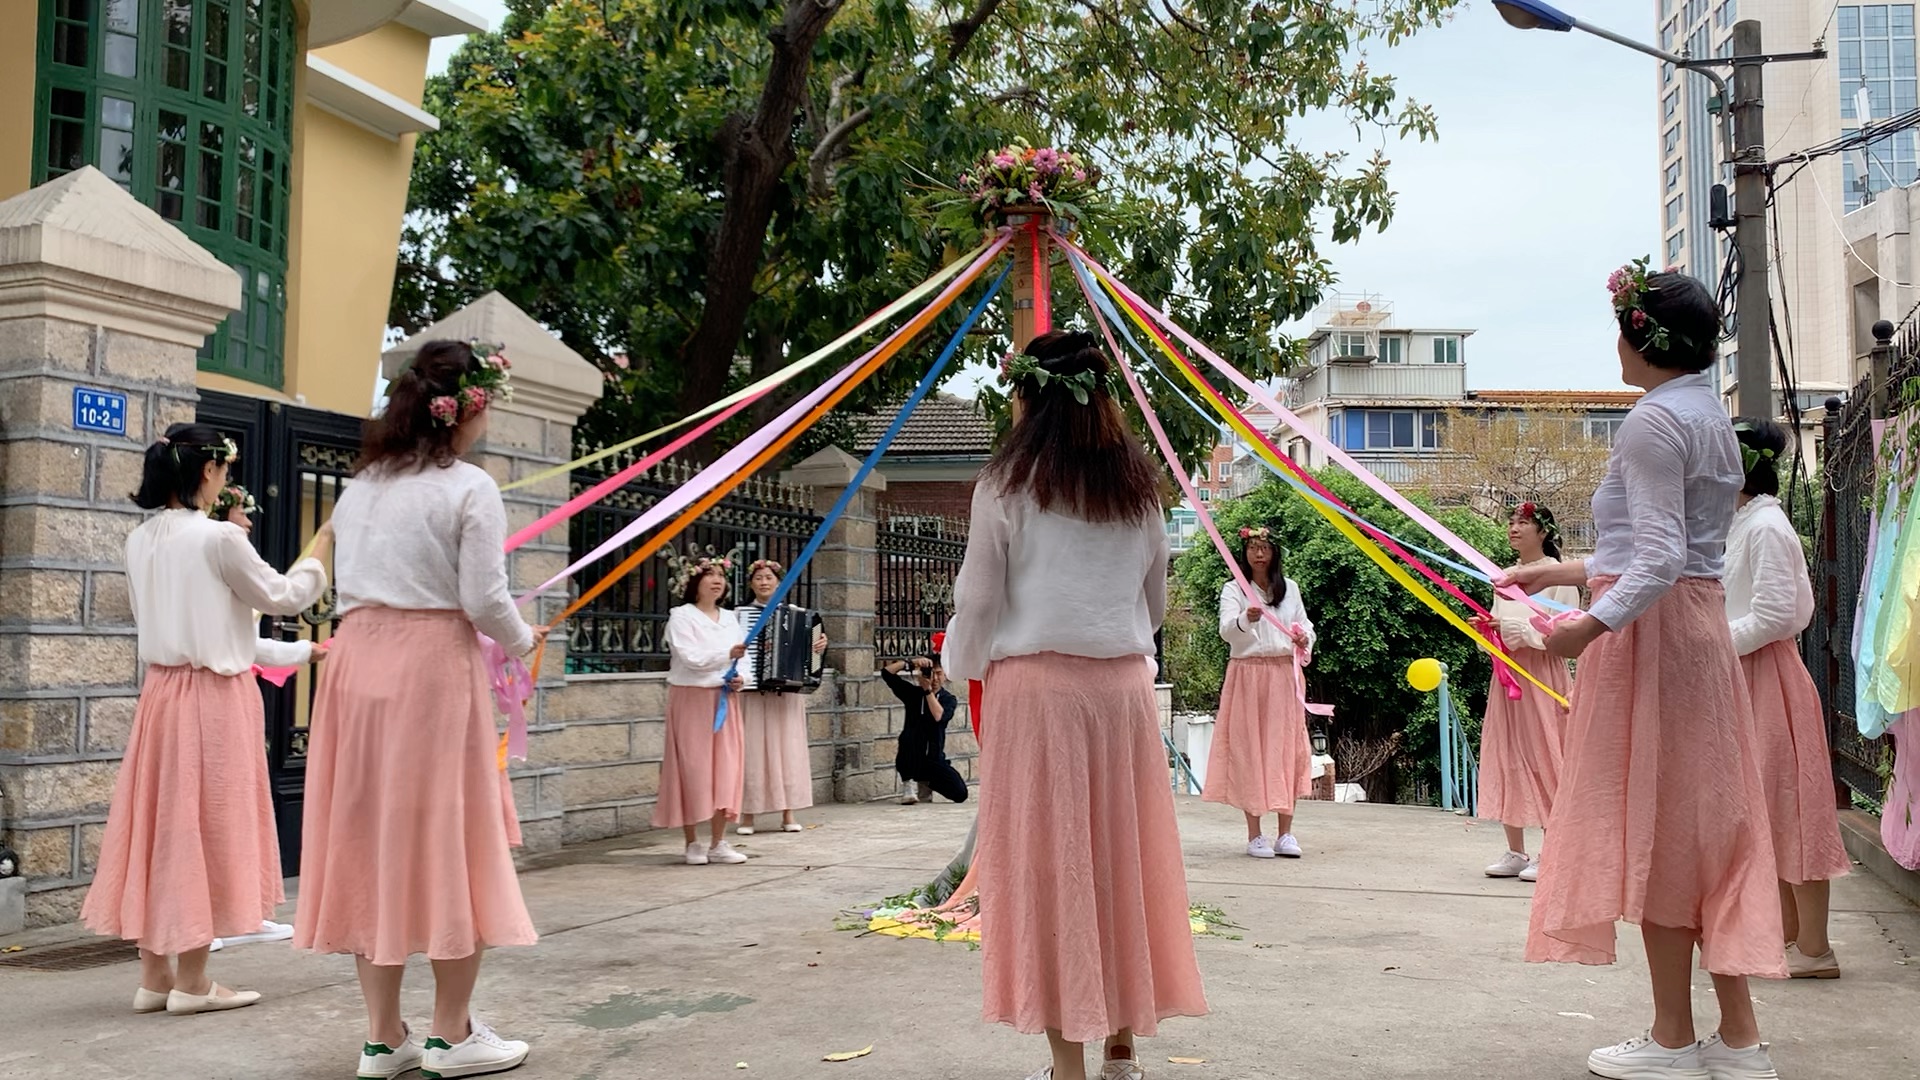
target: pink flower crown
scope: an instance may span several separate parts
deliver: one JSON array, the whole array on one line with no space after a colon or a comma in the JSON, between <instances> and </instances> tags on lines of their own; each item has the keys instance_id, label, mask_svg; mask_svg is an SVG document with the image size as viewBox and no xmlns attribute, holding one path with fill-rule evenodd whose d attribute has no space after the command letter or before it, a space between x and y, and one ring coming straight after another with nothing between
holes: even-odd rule
<instances>
[{"instance_id":1,"label":"pink flower crown","mask_svg":"<svg viewBox=\"0 0 1920 1080\"><path fill-rule=\"evenodd\" d=\"M260 509L255 499L245 487L238 485L228 485L221 490L209 512L209 517L219 520L225 520L231 509L238 507L249 516L258 513Z\"/></svg>"},{"instance_id":2,"label":"pink flower crown","mask_svg":"<svg viewBox=\"0 0 1920 1080\"><path fill-rule=\"evenodd\" d=\"M454 394L437 396L430 400L428 410L436 424L446 426L458 426L497 402L511 401L510 364L500 347L475 341L469 344L478 363L477 369L468 371L461 376L458 389Z\"/></svg>"},{"instance_id":3,"label":"pink flower crown","mask_svg":"<svg viewBox=\"0 0 1920 1080\"><path fill-rule=\"evenodd\" d=\"M1645 297L1655 289L1648 283L1650 258L1644 256L1618 268L1609 277L1607 283L1616 316L1625 316L1633 329L1647 332L1645 348L1663 351L1668 349L1674 337L1645 310ZM1665 273L1679 273L1678 268L1668 267ZM1692 345L1685 337L1679 337L1682 344Z\"/></svg>"}]
</instances>

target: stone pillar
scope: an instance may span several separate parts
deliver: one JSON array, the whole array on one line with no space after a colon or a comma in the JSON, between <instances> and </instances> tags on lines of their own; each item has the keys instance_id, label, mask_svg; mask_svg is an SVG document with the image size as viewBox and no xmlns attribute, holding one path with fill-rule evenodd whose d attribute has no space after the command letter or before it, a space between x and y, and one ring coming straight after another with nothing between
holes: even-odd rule
<instances>
[{"instance_id":1,"label":"stone pillar","mask_svg":"<svg viewBox=\"0 0 1920 1080\"><path fill-rule=\"evenodd\" d=\"M573 429L580 416L601 396L605 379L595 367L497 292L491 292L384 353L383 372L394 379L425 342L438 339L469 340L500 345L511 364L513 400L496 406L485 438L470 456L503 486L573 460ZM535 751L529 761L512 763L513 790L528 852L558 849L562 841L564 767ZM569 559L569 529L562 523L509 556L509 582L516 594L534 588L565 568ZM535 746L556 740L541 738L566 728L558 718L549 719L548 699L565 685L566 640L558 633L549 640L529 720ZM562 474L504 493L510 534L530 524L571 497L571 476ZM524 612L531 622L544 623L558 616L569 595L563 582Z\"/></svg>"},{"instance_id":2,"label":"stone pillar","mask_svg":"<svg viewBox=\"0 0 1920 1080\"><path fill-rule=\"evenodd\" d=\"M826 662L837 672L836 694L817 702L811 714L816 725L824 721L833 750L832 797L836 802L862 802L881 797L898 788L892 765L895 732L890 730L888 707L896 700L876 674L875 629L878 571L876 551L879 495L886 490L886 480L876 471L868 475L841 518L834 525L811 564L816 600L830 644ZM839 448L827 447L781 475L784 482L813 487L817 512L823 513L842 496L861 464ZM810 733L817 742L822 733Z\"/></svg>"},{"instance_id":3,"label":"stone pillar","mask_svg":"<svg viewBox=\"0 0 1920 1080\"><path fill-rule=\"evenodd\" d=\"M124 568L124 539L144 517L127 497L138 485L144 449L172 423L194 420L196 350L240 301L237 274L90 166L0 203L0 788L4 839L22 858L27 926L74 919L96 861L106 813L131 725L140 673ZM123 434L78 429L76 392L124 397ZM118 409L92 409L91 420L112 420Z\"/></svg>"}]
</instances>

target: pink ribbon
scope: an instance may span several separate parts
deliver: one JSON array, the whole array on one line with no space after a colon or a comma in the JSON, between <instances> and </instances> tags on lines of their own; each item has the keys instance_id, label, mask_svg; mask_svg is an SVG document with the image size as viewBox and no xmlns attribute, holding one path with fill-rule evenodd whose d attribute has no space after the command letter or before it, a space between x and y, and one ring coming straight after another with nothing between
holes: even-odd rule
<instances>
[{"instance_id":1,"label":"pink ribbon","mask_svg":"<svg viewBox=\"0 0 1920 1080\"><path fill-rule=\"evenodd\" d=\"M1509 666L1500 656L1489 653L1497 683L1502 687L1506 697L1510 700L1519 700L1524 692L1519 681ZM1497 624L1489 617L1477 620L1476 628L1489 643L1495 644L1504 649L1508 647L1500 636Z\"/></svg>"},{"instance_id":2,"label":"pink ribbon","mask_svg":"<svg viewBox=\"0 0 1920 1080\"><path fill-rule=\"evenodd\" d=\"M299 667L264 667L255 663L250 670L258 677L267 681L276 687L284 687L287 681L299 672Z\"/></svg>"},{"instance_id":3,"label":"pink ribbon","mask_svg":"<svg viewBox=\"0 0 1920 1080\"><path fill-rule=\"evenodd\" d=\"M1305 669L1311 658L1306 647L1296 642L1291 652L1296 679L1296 696L1305 712L1312 715L1331 717L1334 712L1334 707L1330 705L1312 703L1307 699L1305 691L1306 682ZM1304 628L1298 624L1292 624L1287 629L1289 635L1296 638L1304 634Z\"/></svg>"},{"instance_id":4,"label":"pink ribbon","mask_svg":"<svg viewBox=\"0 0 1920 1080\"><path fill-rule=\"evenodd\" d=\"M508 717L507 738L507 757L526 760L528 753L528 725L524 709L525 702L531 697L533 688L530 674L522 659L510 655L498 642L483 634L478 634L489 681L497 709Z\"/></svg>"},{"instance_id":5,"label":"pink ribbon","mask_svg":"<svg viewBox=\"0 0 1920 1080\"><path fill-rule=\"evenodd\" d=\"M1095 270L1132 307L1168 329L1260 405L1268 409L1294 433L1300 435L1432 535L1453 548L1463 559L1496 581L1504 573L1485 556L1345 453L1339 446L1283 406L1277 399L1115 278L1104 266L1057 232L1054 238ZM1539 611L1539 606L1519 586L1498 586L1495 591ZM1283 461L1288 460L1284 454L1276 454Z\"/></svg>"},{"instance_id":6,"label":"pink ribbon","mask_svg":"<svg viewBox=\"0 0 1920 1080\"><path fill-rule=\"evenodd\" d=\"M840 385L853 378L867 361L889 345L912 325L912 319L795 404L703 470L591 552L582 557L516 600L521 607L572 575L658 525L737 472L808 413ZM928 304L928 309L941 310L972 283L971 265ZM1005 233L975 261L980 266L999 256L1010 240Z\"/></svg>"}]
</instances>

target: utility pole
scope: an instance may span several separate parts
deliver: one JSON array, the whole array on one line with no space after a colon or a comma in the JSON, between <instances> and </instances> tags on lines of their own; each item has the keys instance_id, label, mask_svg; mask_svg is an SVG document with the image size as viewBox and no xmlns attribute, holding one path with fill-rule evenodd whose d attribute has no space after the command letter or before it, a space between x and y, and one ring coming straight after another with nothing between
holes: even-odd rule
<instances>
[{"instance_id":1,"label":"utility pole","mask_svg":"<svg viewBox=\"0 0 1920 1080\"><path fill-rule=\"evenodd\" d=\"M1733 61L1732 100L1725 105L1730 111L1734 133L1735 233L1740 277L1735 295L1737 364L1736 414L1769 420L1779 412L1771 384L1770 305L1766 219L1766 143L1764 135L1762 82L1764 62L1761 25L1757 20L1741 20L1734 25L1732 40Z\"/></svg>"}]
</instances>

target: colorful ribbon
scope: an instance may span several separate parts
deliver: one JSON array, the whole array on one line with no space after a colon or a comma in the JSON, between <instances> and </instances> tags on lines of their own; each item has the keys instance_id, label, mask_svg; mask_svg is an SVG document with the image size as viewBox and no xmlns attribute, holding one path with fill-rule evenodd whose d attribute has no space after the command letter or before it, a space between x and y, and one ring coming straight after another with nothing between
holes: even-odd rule
<instances>
[{"instance_id":1,"label":"colorful ribbon","mask_svg":"<svg viewBox=\"0 0 1920 1080\"><path fill-rule=\"evenodd\" d=\"M282 687L301 669L297 666L283 667L265 667L255 663L251 669L253 674L278 688Z\"/></svg>"},{"instance_id":2,"label":"colorful ribbon","mask_svg":"<svg viewBox=\"0 0 1920 1080\"><path fill-rule=\"evenodd\" d=\"M1295 674L1295 687L1297 700L1306 714L1330 717L1334 714L1334 707L1330 705L1310 703L1306 695L1306 684L1305 667L1310 663L1311 655L1307 648L1296 643L1290 652ZM1287 630L1290 636L1296 638L1304 633L1304 627L1294 623Z\"/></svg>"},{"instance_id":3,"label":"colorful ribbon","mask_svg":"<svg viewBox=\"0 0 1920 1080\"><path fill-rule=\"evenodd\" d=\"M985 239L979 246L945 266L919 285L873 313L852 329L822 348L779 370L677 421L566 463L546 469L502 486L503 492L531 485L559 475L570 475L572 470L594 463L711 415L725 408L761 395L815 366L880 324L932 293L944 283L970 266L994 241Z\"/></svg>"},{"instance_id":4,"label":"colorful ribbon","mask_svg":"<svg viewBox=\"0 0 1920 1080\"><path fill-rule=\"evenodd\" d=\"M801 578L805 569L905 425L913 411L938 384L966 336L999 291L1012 270L1010 263L970 311L868 454L835 503L823 517L814 534L786 571L777 588L763 604L744 640L750 646L764 629L767 622ZM725 674L714 726L716 733L723 726L727 714L731 683L738 675L738 660L734 660Z\"/></svg>"},{"instance_id":5,"label":"colorful ribbon","mask_svg":"<svg viewBox=\"0 0 1920 1080\"><path fill-rule=\"evenodd\" d=\"M505 772L508 757L526 761L528 754L528 723L523 706L533 693L532 676L520 658L510 655L498 642L483 634L477 634L496 709L507 716L508 724L497 753L498 767Z\"/></svg>"}]
</instances>

